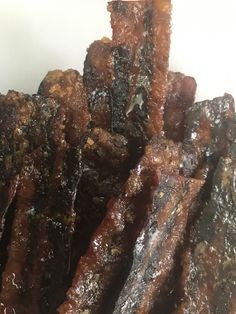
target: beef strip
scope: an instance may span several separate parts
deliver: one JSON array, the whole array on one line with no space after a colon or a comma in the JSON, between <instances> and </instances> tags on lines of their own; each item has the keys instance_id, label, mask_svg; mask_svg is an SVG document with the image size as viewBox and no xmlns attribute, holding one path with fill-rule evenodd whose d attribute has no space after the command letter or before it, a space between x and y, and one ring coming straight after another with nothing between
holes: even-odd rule
<instances>
[{"instance_id":1,"label":"beef strip","mask_svg":"<svg viewBox=\"0 0 236 314\"><path fill-rule=\"evenodd\" d=\"M55 313L56 307L62 302L67 287L65 282L70 266L71 239L74 227L75 216L74 205L78 183L82 172L81 161L81 151L88 119L85 119L86 113L81 114L80 110L86 107L86 99L82 97L76 101L77 107L73 104L67 106L65 102L59 104L50 98L44 101L38 96L26 97L30 98L33 108L37 108L35 116L26 116L30 121L30 144L35 147L31 153L24 156L20 178L19 189L16 194L15 212L13 222L6 266L3 274L0 299L2 311L14 311L18 313ZM27 108L27 102L22 108ZM83 88L80 92L83 96ZM76 124L79 120L81 125ZM79 96L79 86L77 90Z\"/></svg>"},{"instance_id":2,"label":"beef strip","mask_svg":"<svg viewBox=\"0 0 236 314\"><path fill-rule=\"evenodd\" d=\"M35 145L38 145L42 139L39 135L31 141L32 137L30 133L32 128L32 122L35 118L37 113L37 106L32 103L30 97L10 90L6 96L1 95L0 100L0 180L0 229L0 239L4 228L4 217L14 197L18 183L18 177L25 154L32 151Z\"/></svg>"},{"instance_id":3,"label":"beef strip","mask_svg":"<svg viewBox=\"0 0 236 314\"><path fill-rule=\"evenodd\" d=\"M90 116L88 110L87 95L84 87L82 78L79 73L75 70L70 69L66 71L57 70L49 72L48 73L41 83L39 87L38 93L43 96L47 97L51 97L55 99L61 103L65 109L65 119L67 122L67 130L65 130L66 134L70 134L70 142L73 144L77 144L78 138L83 137L87 129L88 124L90 121Z\"/></svg>"},{"instance_id":4,"label":"beef strip","mask_svg":"<svg viewBox=\"0 0 236 314\"><path fill-rule=\"evenodd\" d=\"M77 215L75 231L72 244L71 264L71 282L79 259L85 253L88 247L91 236L104 217L107 203L110 198L118 195L121 187L127 179L129 172L129 161L130 157L128 151L128 142L122 135L116 134L112 134L100 128L95 128L90 133L83 150L83 158L84 168L82 177L78 187L78 192L75 204L76 213Z\"/></svg>"},{"instance_id":5,"label":"beef strip","mask_svg":"<svg viewBox=\"0 0 236 314\"><path fill-rule=\"evenodd\" d=\"M164 130L167 137L175 141L183 141L185 128L185 116L187 109L193 105L197 86L196 82L194 78L183 74L178 72L169 72L168 75L167 98L164 107Z\"/></svg>"},{"instance_id":6,"label":"beef strip","mask_svg":"<svg viewBox=\"0 0 236 314\"><path fill-rule=\"evenodd\" d=\"M87 92L89 108L91 115L91 127L99 127L109 131L111 130L111 89L113 72L112 65L112 46L111 41L107 38L103 38L102 40L98 40L91 44L88 49L86 58L84 64L84 70L83 79L85 87Z\"/></svg>"},{"instance_id":7,"label":"beef strip","mask_svg":"<svg viewBox=\"0 0 236 314\"><path fill-rule=\"evenodd\" d=\"M223 154L226 148L226 134L228 125L232 118L234 111L234 101L232 95L226 94L222 97L217 97L210 101L208 100L194 104L187 112L186 119L186 129L184 139L183 149L185 150L186 154L184 161L183 173L187 176L194 176L196 171L205 161L205 160L210 158L214 163L218 161L219 156Z\"/></svg>"},{"instance_id":8,"label":"beef strip","mask_svg":"<svg viewBox=\"0 0 236 314\"><path fill-rule=\"evenodd\" d=\"M213 178L213 182L210 200L209 200L204 208L200 217L194 226L191 234L188 248L183 256L183 272L181 280L182 294L181 298L182 303L176 313L201 313L218 314L235 313L236 289L236 279L235 275L236 263L235 255L236 245L236 223L236 214L235 210L236 206L236 183L235 179L236 163L235 153L233 158L221 158L219 162Z\"/></svg>"},{"instance_id":9,"label":"beef strip","mask_svg":"<svg viewBox=\"0 0 236 314\"><path fill-rule=\"evenodd\" d=\"M178 245L182 242L183 236L187 221L189 207L201 188L202 182L198 180L188 179L178 176L171 176L161 173L159 180L159 185L152 193L151 202L148 209L149 213L147 222L136 241L133 253L133 258L132 267L125 284L115 305L114 314L141 313L149 313L160 296L165 283L170 273L174 266L174 259ZM156 307L156 312L159 312Z\"/></svg>"},{"instance_id":10,"label":"beef strip","mask_svg":"<svg viewBox=\"0 0 236 314\"><path fill-rule=\"evenodd\" d=\"M103 220L92 237L89 248L84 256L79 261L74 279L71 287L67 293L67 300L59 308L59 313L105 313L110 300L116 291L117 285L127 268L132 254L132 249L135 241L142 227L147 215L147 205L149 204L152 191L158 184L158 169L164 169L168 166L170 172L179 174L181 161L178 157L181 151L180 146L176 145L172 142L165 139L155 138L148 146L143 157L135 169L131 171L130 177L128 179L120 194L117 198L110 200L105 218Z\"/></svg>"},{"instance_id":11,"label":"beef strip","mask_svg":"<svg viewBox=\"0 0 236 314\"><path fill-rule=\"evenodd\" d=\"M47 100L36 96L34 99L27 95L10 90L6 96L1 95L0 100L0 184L0 239L4 228L5 215L15 195L19 180L19 175L23 163L24 157L45 142L45 132L44 128L50 117L50 107L56 107L55 101L51 100ZM41 110L39 109L44 106L45 110Z\"/></svg>"},{"instance_id":12,"label":"beef strip","mask_svg":"<svg viewBox=\"0 0 236 314\"><path fill-rule=\"evenodd\" d=\"M171 5L170 0L154 0L152 1L113 1L109 3L108 9L111 13L111 22L113 33L112 37L113 47L114 78L112 86L112 128L115 132L127 134L135 143L136 148L143 144L147 139L158 133L162 130L163 122L163 106L165 102L170 38L170 27Z\"/></svg>"}]
</instances>

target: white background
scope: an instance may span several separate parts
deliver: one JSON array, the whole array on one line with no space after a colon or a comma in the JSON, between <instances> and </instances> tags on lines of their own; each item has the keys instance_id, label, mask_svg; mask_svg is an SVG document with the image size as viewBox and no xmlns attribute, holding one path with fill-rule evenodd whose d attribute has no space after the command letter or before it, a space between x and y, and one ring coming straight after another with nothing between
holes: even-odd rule
<instances>
[{"instance_id":1,"label":"white background","mask_svg":"<svg viewBox=\"0 0 236 314\"><path fill-rule=\"evenodd\" d=\"M82 72L86 49L92 41L111 34L109 22L110 18L106 8L106 0L0 0L0 92L6 93L8 89L14 89L30 93L35 93L40 82L48 70L73 68L78 69ZM170 62L170 69L183 72L196 77L198 84L198 90L197 99L213 98L227 92L232 93L236 99L236 0L172 0L173 6L172 29L172 38Z\"/></svg>"}]
</instances>

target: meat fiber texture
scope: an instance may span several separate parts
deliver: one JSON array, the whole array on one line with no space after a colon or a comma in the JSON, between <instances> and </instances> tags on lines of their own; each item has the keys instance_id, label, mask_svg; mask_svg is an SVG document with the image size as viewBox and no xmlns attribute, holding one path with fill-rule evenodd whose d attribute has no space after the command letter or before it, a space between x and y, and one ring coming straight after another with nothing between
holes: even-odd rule
<instances>
[{"instance_id":1,"label":"meat fiber texture","mask_svg":"<svg viewBox=\"0 0 236 314\"><path fill-rule=\"evenodd\" d=\"M236 162L234 154L234 159L230 158L221 158L214 175L211 196L193 230L191 235L189 248L183 258L183 274L181 279L182 293L182 303L177 313L235 313L236 285L235 271L236 267L235 253L236 245L235 237L236 231L236 214L235 210L236 206L235 171Z\"/></svg>"},{"instance_id":2,"label":"meat fiber texture","mask_svg":"<svg viewBox=\"0 0 236 314\"><path fill-rule=\"evenodd\" d=\"M12 313L23 314L54 314L57 310L60 314L161 313L170 314L177 309L178 313L235 313L235 218L235 186L236 120L233 97L229 94L209 100L194 103L197 84L191 76L168 71L171 24L171 0L146 0L142 1L110 1L107 8L111 14L112 39L103 38L92 43L88 49L82 77L75 69L49 71L39 86L38 95L30 96L10 90L6 96L0 96L0 314Z\"/></svg>"},{"instance_id":3,"label":"meat fiber texture","mask_svg":"<svg viewBox=\"0 0 236 314\"><path fill-rule=\"evenodd\" d=\"M70 106L65 100L48 98L37 96L32 97L14 92L10 92L6 97L3 109L17 110L13 116L16 120L17 132L10 132L8 136L16 135L16 141L8 141L12 144L13 156L10 170L19 176L19 185L15 195L14 210L11 226L11 230L7 230L9 235L4 246L8 246L6 262L2 276L0 300L1 304L1 311L15 311L21 313L39 313L44 312L53 313L58 305L62 302L66 284L65 280L68 272L70 256L70 243L74 228L75 216L74 205L77 188L82 173L81 160L81 153L84 134L87 128L89 113L84 109L81 119L81 108L88 108L80 77L77 84L72 83L71 89L76 87L77 95L72 97L74 103L70 101ZM70 89L68 84L67 90L71 97ZM50 299L55 292L55 298ZM78 76L71 76L78 80ZM10 127L15 128L14 123Z\"/></svg>"}]
</instances>

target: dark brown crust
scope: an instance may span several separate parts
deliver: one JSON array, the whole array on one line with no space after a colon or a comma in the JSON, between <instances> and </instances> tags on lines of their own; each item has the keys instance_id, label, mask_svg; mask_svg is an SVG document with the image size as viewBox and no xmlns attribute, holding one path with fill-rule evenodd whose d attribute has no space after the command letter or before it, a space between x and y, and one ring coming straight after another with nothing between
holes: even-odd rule
<instances>
[{"instance_id":1,"label":"dark brown crust","mask_svg":"<svg viewBox=\"0 0 236 314\"><path fill-rule=\"evenodd\" d=\"M168 75L167 98L164 107L164 130L167 137L175 141L183 141L185 129L185 120L186 112L188 108L193 105L197 86L196 82L194 78L183 74L178 72L169 72Z\"/></svg>"},{"instance_id":2,"label":"dark brown crust","mask_svg":"<svg viewBox=\"0 0 236 314\"><path fill-rule=\"evenodd\" d=\"M31 97L27 95L13 91L9 91L7 95L0 97L0 152L0 194L1 198L0 213L0 239L4 228L4 218L11 203L14 197L19 180L19 175L26 155L32 153L34 149L46 143L47 139L45 130L50 121L51 115L57 110L58 104L53 100L47 100L41 97ZM59 135L60 131L56 131L55 136Z\"/></svg>"},{"instance_id":3,"label":"dark brown crust","mask_svg":"<svg viewBox=\"0 0 236 314\"><path fill-rule=\"evenodd\" d=\"M28 142L31 149L23 156L19 173L19 188L16 194L15 209L10 240L6 265L3 273L0 299L2 311L15 311L21 313L54 313L56 308L63 300L66 288L64 280L70 267L70 239L73 232L75 216L74 205L77 186L81 175L81 150L83 143L83 131L85 124L75 134L69 117L76 116L76 108L70 109L64 104L59 104L51 99L45 99L38 96L29 96L11 92L11 106L17 106L21 105L24 110L24 117L29 126L26 133L21 133L23 142Z\"/></svg>"},{"instance_id":4,"label":"dark brown crust","mask_svg":"<svg viewBox=\"0 0 236 314\"><path fill-rule=\"evenodd\" d=\"M121 194L115 199L110 201L108 205L108 210L104 219L96 231L91 240L89 249L83 257L79 261L74 279L71 287L67 293L67 301L59 307L59 313L79 313L87 310L93 313L104 313L106 307L109 300L108 296L111 290L114 294L117 280L127 267L134 242L145 220L147 213L147 207L152 190L158 183L158 169L165 168L167 164L170 165L169 171L173 173L178 173L181 161L176 159L176 153L180 148L175 146L175 150L171 149L175 144L170 142L170 146L166 145L165 139L159 139L153 141L147 148L145 154L140 162L134 170L132 170L130 176L125 185Z\"/></svg>"},{"instance_id":5,"label":"dark brown crust","mask_svg":"<svg viewBox=\"0 0 236 314\"><path fill-rule=\"evenodd\" d=\"M119 195L121 187L127 179L129 174L129 162L130 156L128 152L128 142L122 135L116 134L112 134L100 128L95 128L90 132L86 143L83 150L83 156L84 170L79 185L75 204L75 208L77 216L74 237L73 235L71 258L71 282L75 272L76 266L80 257L85 253L89 245L90 238L104 217L106 210L106 205L110 198Z\"/></svg>"},{"instance_id":6,"label":"dark brown crust","mask_svg":"<svg viewBox=\"0 0 236 314\"><path fill-rule=\"evenodd\" d=\"M46 97L50 97L56 100L64 107L65 111L65 119L67 123L67 129L64 131L71 137L66 140L71 144L76 144L79 138L84 136L84 134L87 130L88 124L90 121L90 116L88 110L88 106L86 92L83 84L83 80L79 73L75 70L70 69L66 71L57 70L48 72L48 73L41 83L39 87L38 94Z\"/></svg>"},{"instance_id":7,"label":"dark brown crust","mask_svg":"<svg viewBox=\"0 0 236 314\"><path fill-rule=\"evenodd\" d=\"M183 170L185 176L194 176L196 170L200 167L200 168L207 158L212 158L216 160L216 163L220 155L223 155L226 148L226 135L228 126L232 118L234 111L234 100L232 96L226 93L223 97L217 97L210 101L208 100L194 104L187 112L186 119L186 129L184 139L183 148L186 153Z\"/></svg>"},{"instance_id":8,"label":"dark brown crust","mask_svg":"<svg viewBox=\"0 0 236 314\"><path fill-rule=\"evenodd\" d=\"M170 0L157 0L153 1L114 1L109 3L108 9L111 13L111 23L113 31L113 51L114 73L114 80L112 88L112 126L114 131L121 133L125 132L132 138L136 139L139 143L157 134L162 130L163 122L163 107L165 102L169 51L170 39L170 21L171 7Z\"/></svg>"},{"instance_id":9,"label":"dark brown crust","mask_svg":"<svg viewBox=\"0 0 236 314\"><path fill-rule=\"evenodd\" d=\"M113 73L112 66L112 42L107 38L103 38L92 43L88 49L86 58L84 64L84 69L83 80L87 93L88 100L89 110L91 114L91 127L97 127L102 128L109 131L111 130L111 89Z\"/></svg>"},{"instance_id":10,"label":"dark brown crust","mask_svg":"<svg viewBox=\"0 0 236 314\"><path fill-rule=\"evenodd\" d=\"M235 179L235 174L236 166L235 161L229 158L221 159L214 175L211 196L194 228L190 237L190 242L189 247L183 257L183 274L181 279L182 289L182 303L177 312L186 314L195 313L234 313L233 309L236 296L236 286L235 269L236 267L235 254L236 245L235 238L236 231L235 226L236 217L235 210L236 206Z\"/></svg>"},{"instance_id":11,"label":"dark brown crust","mask_svg":"<svg viewBox=\"0 0 236 314\"><path fill-rule=\"evenodd\" d=\"M145 225L136 241L133 253L133 261L131 269L125 284L116 303L115 307L114 314L139 313L149 313L152 309L155 303L160 299L160 295L171 271L174 266L174 259L177 248L182 241L188 217L188 210L191 203L195 198L199 191L203 182L178 176L171 176L161 173L158 189L154 190L149 208L149 212L147 224ZM155 308L156 312L158 312L158 308Z\"/></svg>"},{"instance_id":12,"label":"dark brown crust","mask_svg":"<svg viewBox=\"0 0 236 314\"><path fill-rule=\"evenodd\" d=\"M0 187L0 233L0 242L1 240L4 229L5 223L5 217L9 208L11 205L16 193L19 182L19 176L17 175L11 179L9 183L10 184L2 184ZM0 263L1 265L1 261Z\"/></svg>"}]
</instances>

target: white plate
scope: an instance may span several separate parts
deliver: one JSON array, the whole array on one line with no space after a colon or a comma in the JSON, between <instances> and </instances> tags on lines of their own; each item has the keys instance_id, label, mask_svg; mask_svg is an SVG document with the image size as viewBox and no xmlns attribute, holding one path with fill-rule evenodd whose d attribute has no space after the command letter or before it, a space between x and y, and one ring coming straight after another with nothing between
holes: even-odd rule
<instances>
[{"instance_id":1,"label":"white plate","mask_svg":"<svg viewBox=\"0 0 236 314\"><path fill-rule=\"evenodd\" d=\"M6 93L8 89L15 89L30 93L35 93L40 82L48 70L59 68L65 69L70 68L82 70L86 49L92 41L111 34L109 22L109 15L106 11L106 0L0 0L0 92ZM221 95L225 92L232 93L236 98L236 50L235 46L236 34L236 0L177 0L173 0L172 39L170 63L170 68L193 76L197 79L198 85L197 100L210 98Z\"/></svg>"}]
</instances>

